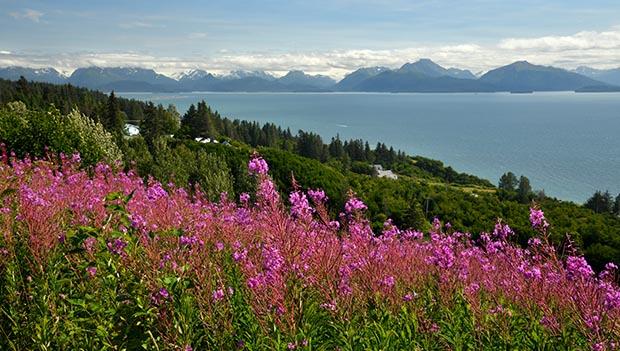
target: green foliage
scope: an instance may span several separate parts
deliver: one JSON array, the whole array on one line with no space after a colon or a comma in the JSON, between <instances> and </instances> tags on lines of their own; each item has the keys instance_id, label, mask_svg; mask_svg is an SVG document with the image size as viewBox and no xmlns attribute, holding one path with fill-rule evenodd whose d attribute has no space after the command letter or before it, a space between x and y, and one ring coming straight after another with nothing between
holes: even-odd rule
<instances>
[{"instance_id":1,"label":"green foliage","mask_svg":"<svg viewBox=\"0 0 620 351\"><path fill-rule=\"evenodd\" d=\"M615 202L609 191L602 192L597 190L586 202L584 205L586 207L597 213L617 213L618 201L620 198L620 193L617 197Z\"/></svg>"},{"instance_id":2,"label":"green foliage","mask_svg":"<svg viewBox=\"0 0 620 351\"><path fill-rule=\"evenodd\" d=\"M0 109L0 141L4 142L7 148L21 157L28 155L40 157L45 156L46 148L51 152L70 154L76 152L80 153L83 163L87 165L92 165L102 161L113 163L122 159L121 152L114 142L113 136L103 128L101 124L97 123L75 110L66 115L62 115L59 110L51 106L47 111L29 110L22 102L13 102Z\"/></svg>"}]
</instances>

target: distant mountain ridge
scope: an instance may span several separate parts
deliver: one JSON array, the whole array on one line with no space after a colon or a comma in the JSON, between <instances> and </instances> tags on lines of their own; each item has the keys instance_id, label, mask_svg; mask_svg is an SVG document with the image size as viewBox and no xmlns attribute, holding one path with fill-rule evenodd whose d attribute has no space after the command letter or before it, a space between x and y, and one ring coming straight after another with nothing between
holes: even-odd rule
<instances>
[{"instance_id":1,"label":"distant mountain ridge","mask_svg":"<svg viewBox=\"0 0 620 351\"><path fill-rule=\"evenodd\" d=\"M18 80L22 76L29 80L57 84L66 83L67 77L55 69L50 67L46 68L29 68L13 66L4 68L0 68L0 78L11 80Z\"/></svg>"},{"instance_id":2,"label":"distant mountain ridge","mask_svg":"<svg viewBox=\"0 0 620 351\"><path fill-rule=\"evenodd\" d=\"M404 64L398 71L402 73L417 73L432 77L438 77L445 76L462 79L476 79L476 76L471 71L454 68L447 69L426 58L424 58L415 62Z\"/></svg>"},{"instance_id":3,"label":"distant mountain ridge","mask_svg":"<svg viewBox=\"0 0 620 351\"><path fill-rule=\"evenodd\" d=\"M572 71L579 74L580 74L599 81L605 83L613 85L620 86L620 68L610 69L596 69L584 66L581 66L576 69Z\"/></svg>"},{"instance_id":4,"label":"distant mountain ridge","mask_svg":"<svg viewBox=\"0 0 620 351\"><path fill-rule=\"evenodd\" d=\"M178 73L170 77L156 72L152 69L129 67L92 67L78 68L68 77L52 68L38 68L12 67L0 68L0 78L15 80L22 76L29 80L61 84L66 83L103 91L148 92L218 91L227 92L318 92L341 91L374 92L490 92L581 91L593 92L604 91L617 91L620 84L620 69L600 70L584 67L580 67L572 71L549 66L534 65L526 61L519 61L489 71L477 78L471 71L457 68L445 68L429 59L421 59L415 62L407 63L396 69L391 69L384 67L367 67L358 69L348 74L338 82L327 76L321 75L311 75L299 70L292 70L280 78L263 71L235 70L226 75L216 75L201 69L193 69Z\"/></svg>"}]
</instances>

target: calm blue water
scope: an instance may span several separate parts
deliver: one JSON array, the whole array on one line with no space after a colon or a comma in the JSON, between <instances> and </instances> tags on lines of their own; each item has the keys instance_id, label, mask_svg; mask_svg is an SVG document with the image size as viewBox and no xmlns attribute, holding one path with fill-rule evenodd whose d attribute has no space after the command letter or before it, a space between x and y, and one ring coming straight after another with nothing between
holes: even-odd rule
<instances>
[{"instance_id":1,"label":"calm blue water","mask_svg":"<svg viewBox=\"0 0 620 351\"><path fill-rule=\"evenodd\" d=\"M544 189L548 195L583 203L596 189L608 189L615 195L620 192L620 94L608 93L586 94L564 93L508 94L463 94L283 93L178 93L160 94L126 93L118 95L165 104L175 104L182 114L190 105L203 99L223 115L233 118L273 123L296 130L300 129L317 132L327 141L338 132L342 138L362 138L374 144L381 141L407 152L441 160L457 170L480 176L495 182L506 171L527 175L535 189Z\"/></svg>"}]
</instances>

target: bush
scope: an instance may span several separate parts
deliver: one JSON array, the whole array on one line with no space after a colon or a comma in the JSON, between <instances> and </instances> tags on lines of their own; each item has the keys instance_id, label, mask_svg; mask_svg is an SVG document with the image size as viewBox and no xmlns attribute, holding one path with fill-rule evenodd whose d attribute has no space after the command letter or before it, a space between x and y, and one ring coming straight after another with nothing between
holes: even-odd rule
<instances>
[{"instance_id":1,"label":"bush","mask_svg":"<svg viewBox=\"0 0 620 351\"><path fill-rule=\"evenodd\" d=\"M36 157L45 157L48 152L70 154L78 152L81 156L83 164L89 166L101 161L112 163L122 160L122 153L115 143L112 135L104 129L102 125L93 121L75 109L67 115L62 115L58 109L51 107L46 111L37 111L29 110L22 102L12 102L0 110L0 141L10 150L14 151L19 158L28 155Z\"/></svg>"}]
</instances>

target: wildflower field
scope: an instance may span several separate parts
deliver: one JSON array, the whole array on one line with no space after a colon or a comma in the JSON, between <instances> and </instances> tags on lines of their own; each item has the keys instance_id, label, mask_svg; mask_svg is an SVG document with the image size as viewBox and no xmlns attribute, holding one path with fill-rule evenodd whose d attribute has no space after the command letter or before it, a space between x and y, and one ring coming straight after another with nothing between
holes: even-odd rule
<instances>
[{"instance_id":1,"label":"wildflower field","mask_svg":"<svg viewBox=\"0 0 620 351\"><path fill-rule=\"evenodd\" d=\"M540 235L531 239L526 249L512 243L510 226L499 219L493 232L473 235L452 230L449 224L436 219L429 233L399 229L387 220L382 233L373 233L365 216L366 205L352 194L337 218L329 218L329 200L321 189L303 189L301 183L288 199L281 198L269 176L268 164L256 154L247 167L256 183L256 191L231 200L224 192L218 202L209 202L200 188L188 190L142 178L105 164L83 169L78 154L56 160L30 160L4 156L0 168L0 350L233 350L508 350L617 350L620 346L620 290L617 284L617 268L613 263L597 274L576 251L555 249L546 238L553 227L538 207L530 210L530 222Z\"/></svg>"}]
</instances>

